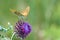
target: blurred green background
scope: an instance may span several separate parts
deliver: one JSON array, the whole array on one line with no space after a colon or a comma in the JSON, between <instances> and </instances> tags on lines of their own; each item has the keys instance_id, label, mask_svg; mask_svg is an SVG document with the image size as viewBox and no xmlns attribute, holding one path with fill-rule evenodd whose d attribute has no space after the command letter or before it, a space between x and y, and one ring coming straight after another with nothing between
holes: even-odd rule
<instances>
[{"instance_id":1,"label":"blurred green background","mask_svg":"<svg viewBox=\"0 0 60 40\"><path fill-rule=\"evenodd\" d=\"M15 15L11 13L10 9L15 9L19 11L20 11L26 8L29 5L30 6L30 11L29 14L27 18L28 20L27 21L32 25L32 31L29 36L26 38L26 40L60 40L60 0L0 0L0 25L6 28L8 27L8 24L7 23L10 22L14 26L16 22L18 21L18 17ZM9 39L10 38L13 30L9 30L7 33L5 33ZM20 40L21 39L15 38L14 36L13 40ZM3 35L4 33L2 33ZM1 33L1 32L0 33Z\"/></svg>"}]
</instances>

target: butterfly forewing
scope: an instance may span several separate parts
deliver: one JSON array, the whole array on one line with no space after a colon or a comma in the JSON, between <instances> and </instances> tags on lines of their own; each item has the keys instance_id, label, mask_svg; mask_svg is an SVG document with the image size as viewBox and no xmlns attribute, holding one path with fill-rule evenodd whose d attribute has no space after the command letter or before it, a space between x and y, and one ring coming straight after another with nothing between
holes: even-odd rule
<instances>
[{"instance_id":1,"label":"butterfly forewing","mask_svg":"<svg viewBox=\"0 0 60 40\"><path fill-rule=\"evenodd\" d=\"M29 5L26 9L21 12L21 13L23 16L27 16L29 12L30 8Z\"/></svg>"}]
</instances>

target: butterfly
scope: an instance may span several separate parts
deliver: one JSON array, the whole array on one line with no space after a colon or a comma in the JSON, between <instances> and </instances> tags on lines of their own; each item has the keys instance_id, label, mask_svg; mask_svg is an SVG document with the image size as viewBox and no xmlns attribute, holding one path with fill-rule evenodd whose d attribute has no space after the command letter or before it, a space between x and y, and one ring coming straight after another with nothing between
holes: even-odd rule
<instances>
[{"instance_id":1,"label":"butterfly","mask_svg":"<svg viewBox=\"0 0 60 40\"><path fill-rule=\"evenodd\" d=\"M28 14L30 10L30 7L28 5L25 10L19 12L16 10L10 9L10 11L18 16L25 16L25 18Z\"/></svg>"}]
</instances>

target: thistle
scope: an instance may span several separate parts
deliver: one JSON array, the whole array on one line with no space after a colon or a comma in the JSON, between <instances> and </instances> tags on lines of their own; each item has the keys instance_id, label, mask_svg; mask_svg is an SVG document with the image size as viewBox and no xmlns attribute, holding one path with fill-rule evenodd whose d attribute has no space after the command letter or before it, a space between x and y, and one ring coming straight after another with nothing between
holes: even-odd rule
<instances>
[{"instance_id":1,"label":"thistle","mask_svg":"<svg viewBox=\"0 0 60 40\"><path fill-rule=\"evenodd\" d=\"M27 37L26 36L31 32L31 26L29 25L30 24L21 20L20 20L16 23L15 27L15 31L17 35L23 39Z\"/></svg>"}]
</instances>

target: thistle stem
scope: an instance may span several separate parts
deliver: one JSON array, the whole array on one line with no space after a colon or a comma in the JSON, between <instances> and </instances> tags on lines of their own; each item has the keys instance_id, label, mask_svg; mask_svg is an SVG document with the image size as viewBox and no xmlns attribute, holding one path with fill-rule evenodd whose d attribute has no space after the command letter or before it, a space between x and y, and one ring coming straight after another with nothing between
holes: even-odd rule
<instances>
[{"instance_id":1,"label":"thistle stem","mask_svg":"<svg viewBox=\"0 0 60 40\"><path fill-rule=\"evenodd\" d=\"M12 40L15 34L15 32L14 32L11 37L11 40Z\"/></svg>"},{"instance_id":2,"label":"thistle stem","mask_svg":"<svg viewBox=\"0 0 60 40\"><path fill-rule=\"evenodd\" d=\"M24 40L22 37L21 40Z\"/></svg>"},{"instance_id":3,"label":"thistle stem","mask_svg":"<svg viewBox=\"0 0 60 40\"><path fill-rule=\"evenodd\" d=\"M22 19L23 21L24 17L25 16L18 16L18 19L21 20Z\"/></svg>"}]
</instances>

